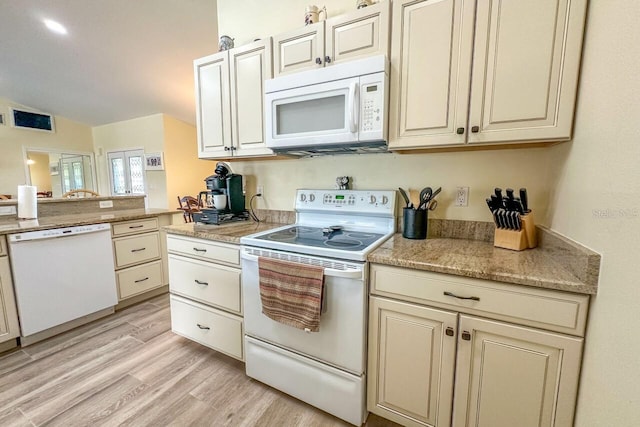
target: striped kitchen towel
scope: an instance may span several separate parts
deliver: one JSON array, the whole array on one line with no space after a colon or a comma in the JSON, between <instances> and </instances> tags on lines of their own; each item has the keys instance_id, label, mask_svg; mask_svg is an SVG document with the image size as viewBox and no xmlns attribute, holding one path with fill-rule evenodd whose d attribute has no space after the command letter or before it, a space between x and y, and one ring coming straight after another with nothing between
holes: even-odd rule
<instances>
[{"instance_id":1,"label":"striped kitchen towel","mask_svg":"<svg viewBox=\"0 0 640 427\"><path fill-rule=\"evenodd\" d=\"M260 293L262 305L262 313L275 321L300 329L312 332L319 332L323 286L324 268L317 266L307 265L263 257L259 257L258 261L259 269L259 275Z\"/></svg>"}]
</instances>

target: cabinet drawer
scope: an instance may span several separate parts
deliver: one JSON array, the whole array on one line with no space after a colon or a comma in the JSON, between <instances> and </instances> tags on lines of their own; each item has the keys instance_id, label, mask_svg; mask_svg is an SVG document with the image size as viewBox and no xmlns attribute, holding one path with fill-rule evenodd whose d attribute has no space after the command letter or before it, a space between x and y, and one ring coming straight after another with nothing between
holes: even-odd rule
<instances>
[{"instance_id":1,"label":"cabinet drawer","mask_svg":"<svg viewBox=\"0 0 640 427\"><path fill-rule=\"evenodd\" d=\"M240 314L242 310L241 297L241 284L240 280L241 274L239 269L217 265L207 262L178 256L171 254L169 258L169 276L170 290L181 295Z\"/></svg>"},{"instance_id":2,"label":"cabinet drawer","mask_svg":"<svg viewBox=\"0 0 640 427\"><path fill-rule=\"evenodd\" d=\"M157 230L158 228L158 219L154 217L146 219L131 221L124 222L113 224L112 229L112 237L121 236Z\"/></svg>"},{"instance_id":3,"label":"cabinet drawer","mask_svg":"<svg viewBox=\"0 0 640 427\"><path fill-rule=\"evenodd\" d=\"M0 237L0 256L3 256L7 255L6 237L3 235L1 236Z\"/></svg>"},{"instance_id":4,"label":"cabinet drawer","mask_svg":"<svg viewBox=\"0 0 640 427\"><path fill-rule=\"evenodd\" d=\"M239 266L240 262L239 251L239 245L226 244L199 239L169 235L167 238L167 246L170 253L179 254L206 260L224 263L230 265Z\"/></svg>"},{"instance_id":5,"label":"cabinet drawer","mask_svg":"<svg viewBox=\"0 0 640 427\"><path fill-rule=\"evenodd\" d=\"M370 273L371 293L468 313L580 336L584 336L589 299L588 295L582 295L516 285L503 284L491 281L409 269L372 264ZM445 292L461 297L475 297L479 300L463 299L445 295Z\"/></svg>"},{"instance_id":6,"label":"cabinet drawer","mask_svg":"<svg viewBox=\"0 0 640 427\"><path fill-rule=\"evenodd\" d=\"M162 266L162 261L157 261L121 270L116 273L120 300L139 294L163 285Z\"/></svg>"},{"instance_id":7,"label":"cabinet drawer","mask_svg":"<svg viewBox=\"0 0 640 427\"><path fill-rule=\"evenodd\" d=\"M116 262L116 268L120 268L156 259L160 257L160 243L159 232L133 236L114 240L114 246Z\"/></svg>"},{"instance_id":8,"label":"cabinet drawer","mask_svg":"<svg viewBox=\"0 0 640 427\"><path fill-rule=\"evenodd\" d=\"M243 331L243 323L241 318L171 294L170 301L172 330L176 333L201 344L236 358L243 361L243 347L242 343Z\"/></svg>"}]
</instances>

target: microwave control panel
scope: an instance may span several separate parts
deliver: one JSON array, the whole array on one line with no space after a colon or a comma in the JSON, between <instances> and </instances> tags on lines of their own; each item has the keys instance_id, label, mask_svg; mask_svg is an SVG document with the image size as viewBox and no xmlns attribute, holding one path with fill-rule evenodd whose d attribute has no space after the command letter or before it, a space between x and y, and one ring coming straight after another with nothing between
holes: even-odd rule
<instances>
[{"instance_id":1,"label":"microwave control panel","mask_svg":"<svg viewBox=\"0 0 640 427\"><path fill-rule=\"evenodd\" d=\"M386 140L386 116L384 112L385 101L387 98L387 82L384 73L377 73L361 77L360 88L360 102L361 106L360 110L361 114L360 121L360 140Z\"/></svg>"}]
</instances>

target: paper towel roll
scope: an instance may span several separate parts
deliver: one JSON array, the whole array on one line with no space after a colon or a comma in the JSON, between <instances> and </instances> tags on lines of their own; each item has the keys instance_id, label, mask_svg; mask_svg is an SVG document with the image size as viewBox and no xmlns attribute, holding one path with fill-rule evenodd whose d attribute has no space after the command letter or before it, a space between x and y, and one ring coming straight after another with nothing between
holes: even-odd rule
<instances>
[{"instance_id":1,"label":"paper towel roll","mask_svg":"<svg viewBox=\"0 0 640 427\"><path fill-rule=\"evenodd\" d=\"M37 218L37 188L34 186L20 185L17 192L18 198L18 217L26 219L33 219Z\"/></svg>"}]
</instances>

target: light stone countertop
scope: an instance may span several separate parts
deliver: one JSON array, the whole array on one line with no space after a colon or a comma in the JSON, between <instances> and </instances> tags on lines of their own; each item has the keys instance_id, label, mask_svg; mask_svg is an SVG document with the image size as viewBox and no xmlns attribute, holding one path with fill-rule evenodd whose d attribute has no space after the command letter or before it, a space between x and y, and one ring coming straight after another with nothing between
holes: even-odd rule
<instances>
[{"instance_id":1,"label":"light stone countertop","mask_svg":"<svg viewBox=\"0 0 640 427\"><path fill-rule=\"evenodd\" d=\"M154 209L128 209L116 211L85 213L77 213L65 215L60 215L48 216L32 220L19 220L13 219L0 221L0 234L7 234L49 229L103 223L107 223L147 218L162 215L173 215L177 213L177 210Z\"/></svg>"},{"instance_id":2,"label":"light stone countertop","mask_svg":"<svg viewBox=\"0 0 640 427\"><path fill-rule=\"evenodd\" d=\"M596 294L597 286L581 280L562 264L555 260L552 252L539 248L520 251L514 251L494 247L492 243L472 240L445 238L431 238L423 240L404 239L401 234L396 234L367 256L369 262L435 272L523 285L586 294Z\"/></svg>"},{"instance_id":3,"label":"light stone countertop","mask_svg":"<svg viewBox=\"0 0 640 427\"><path fill-rule=\"evenodd\" d=\"M200 225L194 226L193 223L166 226L162 228L169 234L173 234L186 236L227 243L240 244L241 237L260 232L284 226L284 223L262 222L258 222L248 221L243 221L233 222L221 225Z\"/></svg>"}]
</instances>

